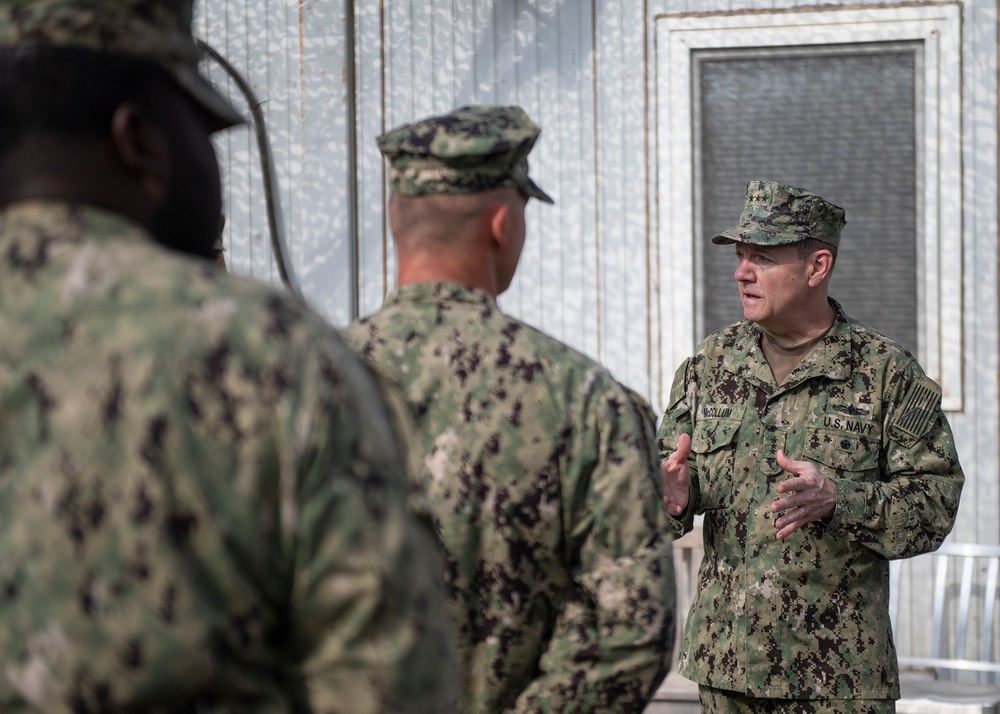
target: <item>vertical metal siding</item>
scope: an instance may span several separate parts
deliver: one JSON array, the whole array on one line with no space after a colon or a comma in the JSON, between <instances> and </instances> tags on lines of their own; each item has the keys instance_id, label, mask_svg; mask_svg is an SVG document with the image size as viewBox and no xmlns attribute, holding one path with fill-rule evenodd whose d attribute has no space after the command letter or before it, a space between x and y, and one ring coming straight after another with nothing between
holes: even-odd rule
<instances>
[{"instance_id":1,"label":"vertical metal siding","mask_svg":"<svg viewBox=\"0 0 1000 714\"><path fill-rule=\"evenodd\" d=\"M263 2L256 0L230 0L198 4L195 31L239 70L257 96L265 116L280 190L279 195L293 268L310 303L335 323L344 324L350 317L353 287L351 258L352 212L348 182L353 180L348 159L348 111L352 99L346 95L345 59L346 33L341 4L327 0L295 2ZM217 136L216 145L223 167L227 221L225 235L227 257L234 271L276 284L281 284L270 246L258 152L251 126L234 128ZM242 96L221 70L206 61L206 71L241 110L246 106Z\"/></svg>"},{"instance_id":2,"label":"vertical metal siding","mask_svg":"<svg viewBox=\"0 0 1000 714\"><path fill-rule=\"evenodd\" d=\"M363 186L360 212L365 217L381 214L385 192L372 188L375 170L384 176L374 138L387 128L470 103L520 103L542 128L542 136L531 157L532 173L557 202L555 208L534 202L528 205L529 236L513 286L500 300L505 309L590 354L597 355L597 254L595 248L595 212L594 85L591 6L557 0L473 1L434 0L430 2L386 2L381 5L378 34L373 30L374 16L359 23L359 112L367 117L358 123ZM362 222L362 312L376 310L385 291L394 285L395 264L385 228L368 219ZM370 117L380 107L380 121Z\"/></svg>"},{"instance_id":3,"label":"vertical metal siding","mask_svg":"<svg viewBox=\"0 0 1000 714\"><path fill-rule=\"evenodd\" d=\"M1000 448L1000 427L998 379L998 311L998 218L997 214L998 138L998 3L982 0L965 5L963 70L964 112L964 193L966 197L964 221L964 294L959 297L963 302L965 344L954 347L961 350L966 367L965 408L962 414L952 416L968 478L956 539L991 544L1000 542L1000 472L997 455Z\"/></svg>"},{"instance_id":4,"label":"vertical metal siding","mask_svg":"<svg viewBox=\"0 0 1000 714\"><path fill-rule=\"evenodd\" d=\"M650 394L652 308L656 301L650 290L652 247L648 223L647 156L652 152L651 135L646 130L647 100L645 90L647 63L645 40L641 31L646 21L646 2L597 2L596 9L597 78L596 126L597 162L595 180L598 197L598 226L601 273L600 294L601 343L599 356L618 378L645 396Z\"/></svg>"}]
</instances>

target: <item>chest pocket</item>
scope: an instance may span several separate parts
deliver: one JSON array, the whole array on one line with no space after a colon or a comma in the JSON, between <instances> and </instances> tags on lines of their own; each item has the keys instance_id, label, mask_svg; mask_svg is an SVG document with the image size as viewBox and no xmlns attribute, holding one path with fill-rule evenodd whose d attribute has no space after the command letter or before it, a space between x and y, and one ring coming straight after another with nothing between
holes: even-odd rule
<instances>
[{"instance_id":1,"label":"chest pocket","mask_svg":"<svg viewBox=\"0 0 1000 714\"><path fill-rule=\"evenodd\" d=\"M728 507L732 502L732 484L735 473L735 457L737 436L742 419L707 418L698 420L693 431L691 449L696 454L698 484L700 492L700 505L702 509L709 510Z\"/></svg>"},{"instance_id":2,"label":"chest pocket","mask_svg":"<svg viewBox=\"0 0 1000 714\"><path fill-rule=\"evenodd\" d=\"M835 472L837 477L860 481L875 480L877 472L880 437L880 432L873 424L867 435L834 429L816 428L807 430L806 439L805 458L827 467Z\"/></svg>"}]
</instances>

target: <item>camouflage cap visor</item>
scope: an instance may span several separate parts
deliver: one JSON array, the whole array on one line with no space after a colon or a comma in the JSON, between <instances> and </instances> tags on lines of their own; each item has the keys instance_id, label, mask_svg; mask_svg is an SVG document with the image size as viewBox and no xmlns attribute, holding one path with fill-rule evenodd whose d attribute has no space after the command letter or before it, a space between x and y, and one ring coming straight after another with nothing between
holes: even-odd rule
<instances>
[{"instance_id":1,"label":"camouflage cap visor","mask_svg":"<svg viewBox=\"0 0 1000 714\"><path fill-rule=\"evenodd\" d=\"M180 87L193 99L207 111L214 121L212 127L215 132L245 123L246 119L218 90L193 67L182 65L173 68L165 67Z\"/></svg>"},{"instance_id":2,"label":"camouflage cap visor","mask_svg":"<svg viewBox=\"0 0 1000 714\"><path fill-rule=\"evenodd\" d=\"M535 198L549 204L554 204L554 200L537 185L528 175L528 161L526 157L516 164L511 175L513 183L517 187L528 196Z\"/></svg>"},{"instance_id":3,"label":"camouflage cap visor","mask_svg":"<svg viewBox=\"0 0 1000 714\"><path fill-rule=\"evenodd\" d=\"M554 204L554 200L546 193L531 179L527 178L524 185L521 188L525 194L549 204Z\"/></svg>"}]
</instances>

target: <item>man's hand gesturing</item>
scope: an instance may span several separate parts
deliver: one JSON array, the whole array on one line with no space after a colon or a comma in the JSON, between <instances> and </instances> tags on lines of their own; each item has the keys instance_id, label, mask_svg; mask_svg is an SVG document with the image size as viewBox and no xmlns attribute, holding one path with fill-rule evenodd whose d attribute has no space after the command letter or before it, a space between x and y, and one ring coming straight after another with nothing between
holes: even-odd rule
<instances>
[{"instance_id":1,"label":"man's hand gesturing","mask_svg":"<svg viewBox=\"0 0 1000 714\"><path fill-rule=\"evenodd\" d=\"M664 461L660 463L661 476L663 481L664 499L668 514L675 517L680 516L687 508L689 496L690 470L687 464L687 460L690 454L691 438L689 434L681 434L678 440L677 449Z\"/></svg>"}]
</instances>

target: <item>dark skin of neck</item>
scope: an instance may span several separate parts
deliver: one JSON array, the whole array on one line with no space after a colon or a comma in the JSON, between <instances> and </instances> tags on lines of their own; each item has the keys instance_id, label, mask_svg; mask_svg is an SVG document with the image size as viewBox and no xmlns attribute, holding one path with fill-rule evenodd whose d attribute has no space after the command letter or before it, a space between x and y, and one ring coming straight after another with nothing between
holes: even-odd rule
<instances>
[{"instance_id":1,"label":"dark skin of neck","mask_svg":"<svg viewBox=\"0 0 1000 714\"><path fill-rule=\"evenodd\" d=\"M123 104L116 111L108 131L102 138L72 139L42 135L29 136L0 161L0 206L23 200L44 199L93 205L122 215L151 231L152 219L165 198L171 169L170 154L164 132L133 105Z\"/></svg>"}]
</instances>

